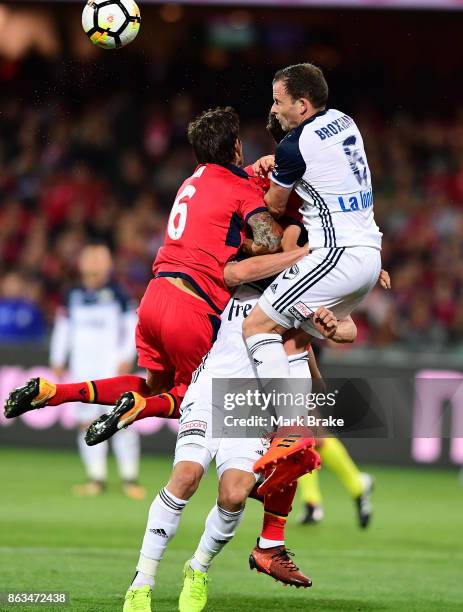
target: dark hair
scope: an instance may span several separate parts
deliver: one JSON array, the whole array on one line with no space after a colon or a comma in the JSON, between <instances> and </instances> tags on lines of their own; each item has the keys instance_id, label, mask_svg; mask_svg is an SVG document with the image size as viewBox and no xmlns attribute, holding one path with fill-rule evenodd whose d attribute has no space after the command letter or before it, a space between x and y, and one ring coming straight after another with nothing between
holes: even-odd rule
<instances>
[{"instance_id":1,"label":"dark hair","mask_svg":"<svg viewBox=\"0 0 463 612\"><path fill-rule=\"evenodd\" d=\"M285 137L287 133L282 127L280 123L274 114L270 110L269 114L266 129L271 135L274 139L277 144L281 142L281 140Z\"/></svg>"},{"instance_id":2,"label":"dark hair","mask_svg":"<svg viewBox=\"0 0 463 612\"><path fill-rule=\"evenodd\" d=\"M284 83L286 90L293 100L304 98L308 99L316 109L325 108L328 97L328 86L321 69L310 63L301 63L284 68L278 71L275 75L273 82L281 81Z\"/></svg>"},{"instance_id":3,"label":"dark hair","mask_svg":"<svg viewBox=\"0 0 463 612\"><path fill-rule=\"evenodd\" d=\"M236 141L239 137L239 117L232 107L228 107L222 108L218 108L205 111L195 120L189 124L187 133L188 139L194 150L197 159L199 163L213 163L223 165L231 163L235 160L235 149Z\"/></svg>"}]
</instances>

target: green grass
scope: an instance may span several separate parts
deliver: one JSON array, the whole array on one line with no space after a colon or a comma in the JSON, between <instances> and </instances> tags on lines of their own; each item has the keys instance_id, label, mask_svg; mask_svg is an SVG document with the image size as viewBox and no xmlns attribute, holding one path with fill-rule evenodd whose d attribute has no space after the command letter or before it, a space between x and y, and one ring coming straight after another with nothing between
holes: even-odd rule
<instances>
[{"instance_id":1,"label":"green grass","mask_svg":"<svg viewBox=\"0 0 463 612\"><path fill-rule=\"evenodd\" d=\"M316 527L297 526L298 502L287 530L287 545L296 552L297 563L313 578L314 586L309 590L286 589L264 576L248 570L247 559L260 527L261 509L256 501L249 501L246 516L235 539L216 560L211 572L208 612L325 611L403 610L407 612L461 610L463 605L461 514L463 489L458 483L456 472L397 468L370 468L376 478L376 514L370 530L362 532L356 527L353 503L339 484L329 473L322 473L326 520ZM134 572L151 498L141 502L128 501L120 493L113 467L109 491L98 499L76 499L69 493L73 484L83 479L77 453L0 450L0 472L2 491L0 498L0 590L69 591L71 598L70 607L13 606L0 609L17 611L70 609L74 611L116 612L122 609L122 598ZM180 530L168 550L158 573L154 611L176 611L183 564L194 550L202 530L205 517L215 498L215 474L213 469L185 511ZM153 494L166 482L170 468L170 458L144 457L142 465L142 481Z\"/></svg>"}]
</instances>

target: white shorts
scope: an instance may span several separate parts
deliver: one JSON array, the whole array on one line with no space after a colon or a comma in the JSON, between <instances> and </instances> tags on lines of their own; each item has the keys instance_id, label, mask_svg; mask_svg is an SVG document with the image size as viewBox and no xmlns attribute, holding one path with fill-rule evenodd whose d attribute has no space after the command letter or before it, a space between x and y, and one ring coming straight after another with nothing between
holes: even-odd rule
<instances>
[{"instance_id":1,"label":"white shorts","mask_svg":"<svg viewBox=\"0 0 463 612\"><path fill-rule=\"evenodd\" d=\"M206 472L211 462L215 459L217 474L219 479L227 469L238 469L246 472L253 473L253 465L264 453L267 449L266 441L259 438L212 438L212 419L213 407L211 399L211 379L204 379L200 382L190 385L182 407L183 411L178 432L174 460L174 466L181 461L192 461L200 464Z\"/></svg>"},{"instance_id":2,"label":"white shorts","mask_svg":"<svg viewBox=\"0 0 463 612\"><path fill-rule=\"evenodd\" d=\"M266 290L259 300L259 305L269 318L286 328L301 327L313 336L322 337L313 326L311 320L314 311L322 305L332 310L338 319L346 318L360 303L377 282L381 268L381 255L379 250L371 247L347 247L345 248L318 248L295 265L281 273Z\"/></svg>"}]
</instances>

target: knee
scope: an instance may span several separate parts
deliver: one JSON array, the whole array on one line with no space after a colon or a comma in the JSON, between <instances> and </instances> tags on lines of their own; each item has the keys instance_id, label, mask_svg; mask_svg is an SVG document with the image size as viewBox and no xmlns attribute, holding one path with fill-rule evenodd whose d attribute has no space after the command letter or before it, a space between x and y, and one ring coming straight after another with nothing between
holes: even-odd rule
<instances>
[{"instance_id":1,"label":"knee","mask_svg":"<svg viewBox=\"0 0 463 612\"><path fill-rule=\"evenodd\" d=\"M245 483L240 483L233 486L227 486L227 485L220 487L218 499L218 505L229 512L236 512L244 508L249 492L249 487L244 484Z\"/></svg>"},{"instance_id":2,"label":"knee","mask_svg":"<svg viewBox=\"0 0 463 612\"><path fill-rule=\"evenodd\" d=\"M180 462L175 467L171 478L167 486L168 489L172 494L181 499L188 500L194 494L198 487L203 474L203 469L201 465L191 462Z\"/></svg>"}]
</instances>

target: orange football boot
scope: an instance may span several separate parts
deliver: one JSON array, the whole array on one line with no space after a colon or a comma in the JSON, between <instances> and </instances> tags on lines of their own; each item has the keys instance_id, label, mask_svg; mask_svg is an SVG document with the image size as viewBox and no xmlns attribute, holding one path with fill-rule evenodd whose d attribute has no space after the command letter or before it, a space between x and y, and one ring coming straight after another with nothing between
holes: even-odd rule
<instances>
[{"instance_id":1,"label":"orange football boot","mask_svg":"<svg viewBox=\"0 0 463 612\"><path fill-rule=\"evenodd\" d=\"M294 482L300 477L317 469L321 466L321 458L317 451L313 448L306 448L304 452L300 452L289 456L288 460L278 463L274 466L267 466L264 471L265 481L257 488L257 494L262 496L269 495L275 492L281 492L287 486Z\"/></svg>"},{"instance_id":2,"label":"orange football boot","mask_svg":"<svg viewBox=\"0 0 463 612\"><path fill-rule=\"evenodd\" d=\"M46 379L41 377L31 379L24 385L12 391L7 398L4 409L5 418L13 418L32 410L41 408L47 406L47 401L53 397L56 393L56 385Z\"/></svg>"},{"instance_id":3,"label":"orange football boot","mask_svg":"<svg viewBox=\"0 0 463 612\"><path fill-rule=\"evenodd\" d=\"M146 400L139 394L135 392L126 392L121 395L114 408L109 412L104 414L94 421L92 423L87 430L85 437L87 445L92 446L100 443L110 438L121 429L129 426L146 406Z\"/></svg>"},{"instance_id":4,"label":"orange football boot","mask_svg":"<svg viewBox=\"0 0 463 612\"><path fill-rule=\"evenodd\" d=\"M310 436L306 436L296 433L291 433L287 436L282 438L278 431L271 443L269 450L254 464L253 469L255 473L263 472L267 466L274 466L283 461L296 454L303 454L310 448L315 447L315 439Z\"/></svg>"},{"instance_id":5,"label":"orange football boot","mask_svg":"<svg viewBox=\"0 0 463 612\"><path fill-rule=\"evenodd\" d=\"M291 558L294 554L289 551L282 545L264 549L260 548L258 543L249 556L249 564L251 569L255 569L260 573L264 573L272 577L285 585L289 585L306 588L312 586L312 582L310 578L304 575L294 563Z\"/></svg>"}]
</instances>

